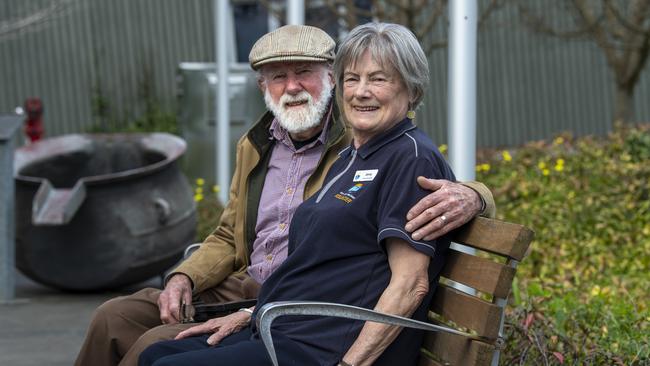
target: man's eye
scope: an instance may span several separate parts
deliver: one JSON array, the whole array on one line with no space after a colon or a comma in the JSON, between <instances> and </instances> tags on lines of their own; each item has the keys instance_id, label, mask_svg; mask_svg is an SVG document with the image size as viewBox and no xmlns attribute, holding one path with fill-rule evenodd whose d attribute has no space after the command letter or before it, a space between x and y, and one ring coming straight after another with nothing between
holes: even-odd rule
<instances>
[{"instance_id":1,"label":"man's eye","mask_svg":"<svg viewBox=\"0 0 650 366\"><path fill-rule=\"evenodd\" d=\"M275 74L277 75L273 75L272 78L273 80L277 80L285 78L286 75L284 74Z\"/></svg>"}]
</instances>

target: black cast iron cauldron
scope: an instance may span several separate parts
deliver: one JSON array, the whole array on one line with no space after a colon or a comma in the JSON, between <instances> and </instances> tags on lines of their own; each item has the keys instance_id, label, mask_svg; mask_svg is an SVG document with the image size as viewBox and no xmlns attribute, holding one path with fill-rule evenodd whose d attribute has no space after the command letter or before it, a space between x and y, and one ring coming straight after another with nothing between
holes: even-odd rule
<instances>
[{"instance_id":1,"label":"black cast iron cauldron","mask_svg":"<svg viewBox=\"0 0 650 366\"><path fill-rule=\"evenodd\" d=\"M36 281L64 290L85 291L109 289L139 282L161 273L179 260L185 247L194 240L196 227L196 210L190 185L179 169L177 159L185 152L186 144L182 139L165 133L129 134L68 135L48 139L17 149L15 157L16 207L16 265L26 275Z\"/></svg>"}]
</instances>

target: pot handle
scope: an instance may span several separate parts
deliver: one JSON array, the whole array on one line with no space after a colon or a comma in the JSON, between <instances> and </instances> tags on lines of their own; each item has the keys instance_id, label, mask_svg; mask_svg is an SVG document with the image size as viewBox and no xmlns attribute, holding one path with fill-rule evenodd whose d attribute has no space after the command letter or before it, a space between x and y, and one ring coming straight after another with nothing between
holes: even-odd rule
<instances>
[{"instance_id":1,"label":"pot handle","mask_svg":"<svg viewBox=\"0 0 650 366\"><path fill-rule=\"evenodd\" d=\"M154 206L156 210L158 218L158 222L161 224L165 224L168 220L171 214L171 206L168 201L163 198L154 198Z\"/></svg>"},{"instance_id":2,"label":"pot handle","mask_svg":"<svg viewBox=\"0 0 650 366\"><path fill-rule=\"evenodd\" d=\"M84 183L81 180L77 181L74 187L70 189L55 189L49 181L45 178L42 182L32 202L32 224L39 226L50 226L65 225L70 221L86 198L86 191Z\"/></svg>"}]
</instances>

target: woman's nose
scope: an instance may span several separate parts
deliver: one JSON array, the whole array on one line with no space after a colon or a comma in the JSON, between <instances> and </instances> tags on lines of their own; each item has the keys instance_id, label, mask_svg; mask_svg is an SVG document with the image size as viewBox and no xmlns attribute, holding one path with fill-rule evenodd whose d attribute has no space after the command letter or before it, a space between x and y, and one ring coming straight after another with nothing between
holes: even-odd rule
<instances>
[{"instance_id":1,"label":"woman's nose","mask_svg":"<svg viewBox=\"0 0 650 366\"><path fill-rule=\"evenodd\" d=\"M369 97L370 93L369 91L368 84L366 81L359 81L354 91L354 96L357 98L365 98Z\"/></svg>"}]
</instances>

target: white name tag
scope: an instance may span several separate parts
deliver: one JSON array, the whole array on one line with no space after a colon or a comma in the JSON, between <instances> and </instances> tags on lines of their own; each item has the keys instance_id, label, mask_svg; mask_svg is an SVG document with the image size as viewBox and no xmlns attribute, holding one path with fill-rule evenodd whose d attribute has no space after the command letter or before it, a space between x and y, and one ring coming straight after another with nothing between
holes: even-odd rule
<instances>
[{"instance_id":1,"label":"white name tag","mask_svg":"<svg viewBox=\"0 0 650 366\"><path fill-rule=\"evenodd\" d=\"M372 181L376 176L378 172L378 169L375 169L371 170L360 170L356 171L353 181L353 182L357 182Z\"/></svg>"}]
</instances>

